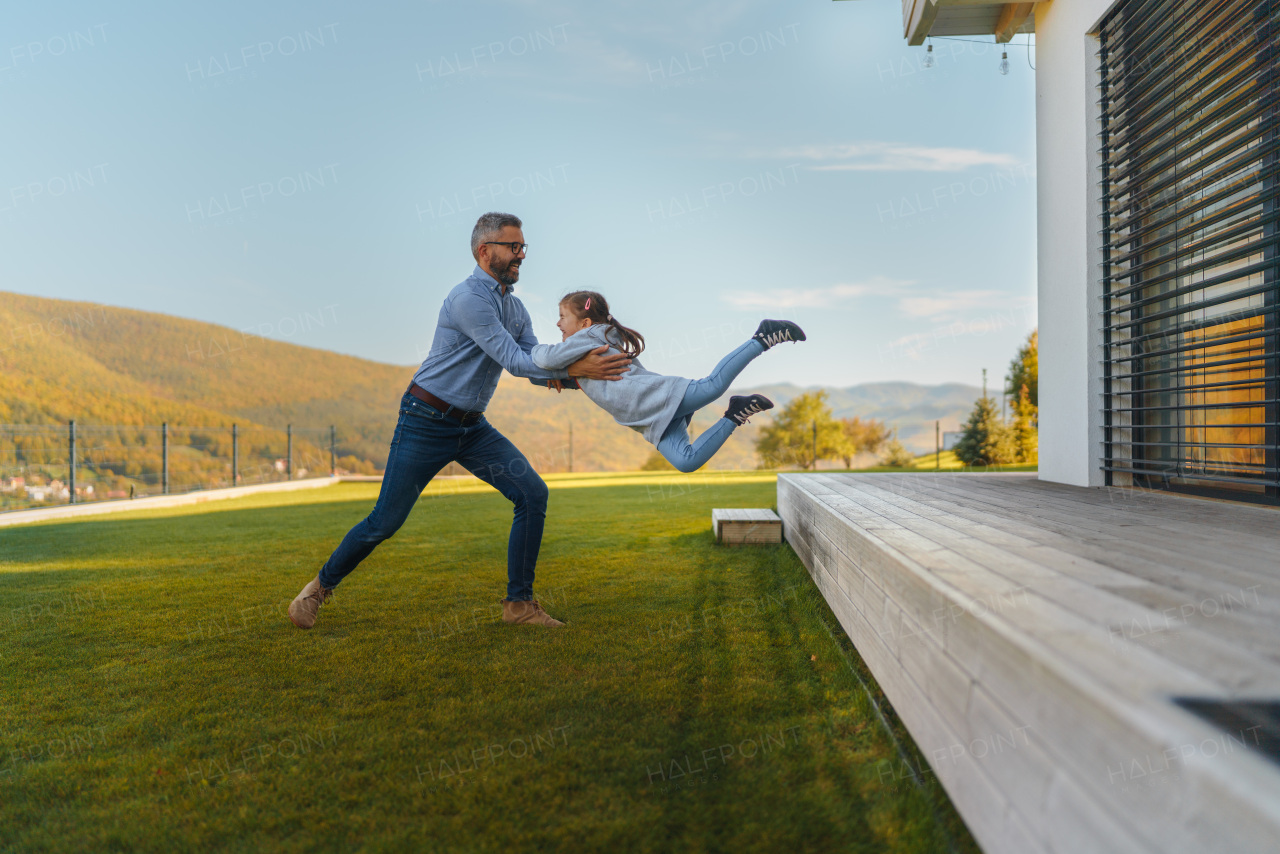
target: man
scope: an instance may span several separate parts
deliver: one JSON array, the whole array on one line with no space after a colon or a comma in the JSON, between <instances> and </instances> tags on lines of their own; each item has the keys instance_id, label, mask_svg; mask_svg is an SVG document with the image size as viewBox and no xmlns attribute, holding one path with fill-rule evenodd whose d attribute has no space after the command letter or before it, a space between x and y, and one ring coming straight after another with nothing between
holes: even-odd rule
<instances>
[{"instance_id":1,"label":"man","mask_svg":"<svg viewBox=\"0 0 1280 854\"><path fill-rule=\"evenodd\" d=\"M317 575L303 589L288 608L291 619L299 628L310 629L335 586L381 543L399 530L427 483L449 462L456 461L514 502L514 517L509 539L507 596L502 600L504 622L524 625L563 626L543 610L533 595L534 574L545 522L548 489L523 454L482 417L503 369L539 384L559 386L568 376L617 381L628 368L631 361L602 347L560 372L538 369L528 354L537 341L532 332L530 316L520 300L511 294L527 251L520 219L510 214L490 212L480 217L472 231L471 248L477 265L470 276L447 295L440 312L432 347L403 397L378 500L370 515L351 529Z\"/></svg>"}]
</instances>

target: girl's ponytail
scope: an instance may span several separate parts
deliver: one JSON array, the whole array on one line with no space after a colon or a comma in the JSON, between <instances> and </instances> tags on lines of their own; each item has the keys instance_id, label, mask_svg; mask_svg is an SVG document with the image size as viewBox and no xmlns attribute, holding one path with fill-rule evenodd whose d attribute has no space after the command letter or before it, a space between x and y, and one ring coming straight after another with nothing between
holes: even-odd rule
<instances>
[{"instance_id":1,"label":"girl's ponytail","mask_svg":"<svg viewBox=\"0 0 1280 854\"><path fill-rule=\"evenodd\" d=\"M601 324L611 327L619 350L630 358L637 358L645 347L644 337L639 333L617 322L611 314L606 300L600 293L592 291L577 291L566 295L561 301L562 306L567 304L576 317L590 319L595 326Z\"/></svg>"}]
</instances>

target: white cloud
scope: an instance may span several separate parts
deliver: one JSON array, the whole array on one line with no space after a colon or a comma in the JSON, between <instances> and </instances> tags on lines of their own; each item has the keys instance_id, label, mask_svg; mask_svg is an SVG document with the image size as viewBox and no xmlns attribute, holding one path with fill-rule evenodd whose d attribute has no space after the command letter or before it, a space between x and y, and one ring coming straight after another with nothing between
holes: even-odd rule
<instances>
[{"instance_id":1,"label":"white cloud","mask_svg":"<svg viewBox=\"0 0 1280 854\"><path fill-rule=\"evenodd\" d=\"M1012 154L958 148L932 147L873 141L857 143L801 146L769 152L756 152L754 156L765 156L776 159L817 161L811 168L815 171L885 171L954 172L976 167L991 167L1010 169L1025 165Z\"/></svg>"},{"instance_id":2,"label":"white cloud","mask_svg":"<svg viewBox=\"0 0 1280 854\"><path fill-rule=\"evenodd\" d=\"M736 308L742 309L826 308L845 301L868 295L888 295L901 288L909 287L913 282L902 280L896 280L886 277L877 277L862 283L846 283L814 288L784 288L761 291L732 291L721 293L722 298Z\"/></svg>"},{"instance_id":3,"label":"white cloud","mask_svg":"<svg viewBox=\"0 0 1280 854\"><path fill-rule=\"evenodd\" d=\"M993 333L1003 333L1006 328L1016 330L1022 335L1037 323L1037 307L1034 299L989 291L968 291L944 296L903 299L898 307L908 314L915 312L915 317L926 317L930 320L912 332L879 346L882 356L901 357L919 362L925 354L934 365L943 357L938 351L943 347L953 345L966 336L983 336ZM980 309L972 313L960 313L972 309Z\"/></svg>"},{"instance_id":4,"label":"white cloud","mask_svg":"<svg viewBox=\"0 0 1280 854\"><path fill-rule=\"evenodd\" d=\"M1000 312L1025 308L1030 299L995 290L961 290L928 294L917 293L903 294L903 290L913 288L915 281L879 276L863 282L838 284L808 288L782 288L748 291L726 291L721 293L721 298L735 308L742 310L811 309L827 309L864 297L896 297L896 307L900 315L913 319L945 323L963 317L971 318L982 312Z\"/></svg>"},{"instance_id":5,"label":"white cloud","mask_svg":"<svg viewBox=\"0 0 1280 854\"><path fill-rule=\"evenodd\" d=\"M958 291L931 296L925 295L905 297L899 301L898 308L904 314L913 318L927 318L935 320L946 320L976 310L1001 311L1026 303L1026 297L1011 297L1008 293L991 290Z\"/></svg>"}]
</instances>

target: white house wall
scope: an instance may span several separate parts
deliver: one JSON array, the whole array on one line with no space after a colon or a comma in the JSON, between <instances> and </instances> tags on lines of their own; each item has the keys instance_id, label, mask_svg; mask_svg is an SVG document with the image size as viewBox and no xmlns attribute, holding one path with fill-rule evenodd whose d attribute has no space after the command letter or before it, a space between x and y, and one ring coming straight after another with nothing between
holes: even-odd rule
<instances>
[{"instance_id":1,"label":"white house wall","mask_svg":"<svg viewBox=\"0 0 1280 854\"><path fill-rule=\"evenodd\" d=\"M1039 477L1044 480L1082 486L1102 486L1100 281L1101 239L1098 142L1097 39L1090 34L1115 0L1055 0L1036 7L1036 103L1038 211L1038 276L1040 416Z\"/></svg>"}]
</instances>

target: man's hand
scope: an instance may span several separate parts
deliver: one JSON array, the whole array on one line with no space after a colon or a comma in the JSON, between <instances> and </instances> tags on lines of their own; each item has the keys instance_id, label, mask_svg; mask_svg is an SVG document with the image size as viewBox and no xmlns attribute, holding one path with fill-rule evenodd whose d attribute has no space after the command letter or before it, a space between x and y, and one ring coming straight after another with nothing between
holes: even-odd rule
<instances>
[{"instance_id":1,"label":"man's hand","mask_svg":"<svg viewBox=\"0 0 1280 854\"><path fill-rule=\"evenodd\" d=\"M562 381L553 379L547 381L547 388L555 391L558 393L562 392L563 388Z\"/></svg>"},{"instance_id":2,"label":"man's hand","mask_svg":"<svg viewBox=\"0 0 1280 854\"><path fill-rule=\"evenodd\" d=\"M568 372L571 377L581 377L593 379L613 381L619 380L629 369L631 359L623 354L604 355L609 350L608 346L602 345L568 367Z\"/></svg>"}]
</instances>

